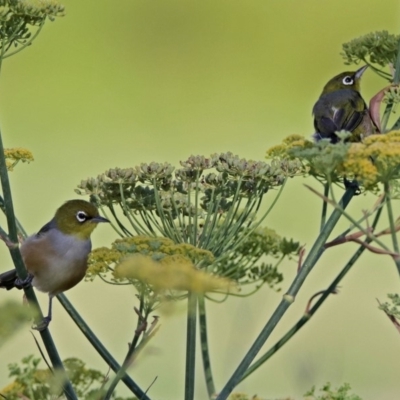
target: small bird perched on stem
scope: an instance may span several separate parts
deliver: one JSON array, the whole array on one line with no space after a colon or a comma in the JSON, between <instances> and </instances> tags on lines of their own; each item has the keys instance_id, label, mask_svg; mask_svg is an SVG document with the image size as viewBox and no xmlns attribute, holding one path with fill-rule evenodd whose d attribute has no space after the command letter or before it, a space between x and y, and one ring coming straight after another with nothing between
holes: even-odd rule
<instances>
[{"instance_id":1,"label":"small bird perched on stem","mask_svg":"<svg viewBox=\"0 0 400 400\"><path fill-rule=\"evenodd\" d=\"M40 291L48 293L49 297L49 308L48 315L35 329L42 330L47 327L52 317L52 301L53 297L73 287L84 278L87 268L87 261L91 248L90 236L98 223L109 221L99 215L98 209L92 204L83 200L69 200L57 210L53 219L41 228L39 232L27 238L21 245L20 251L28 272L28 279L21 281L18 277L15 269L0 274L0 287L9 290L15 287L21 289L27 285L31 284Z\"/></svg>"},{"instance_id":2,"label":"small bird perched on stem","mask_svg":"<svg viewBox=\"0 0 400 400\"><path fill-rule=\"evenodd\" d=\"M317 141L321 139L329 139L333 143L337 142L338 138L335 132L345 130L353 133L347 140L351 142L360 142L363 138L375 133L379 133L378 129L371 118L366 104L360 94L360 78L369 65L366 65L354 72L344 72L331 79L324 87L321 95L313 107L314 125L316 131L313 136Z\"/></svg>"}]
</instances>

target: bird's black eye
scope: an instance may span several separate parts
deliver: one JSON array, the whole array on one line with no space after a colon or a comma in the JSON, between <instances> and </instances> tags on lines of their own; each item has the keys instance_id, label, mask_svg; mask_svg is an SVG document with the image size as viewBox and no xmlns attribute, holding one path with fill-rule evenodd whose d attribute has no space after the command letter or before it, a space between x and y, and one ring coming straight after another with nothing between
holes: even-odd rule
<instances>
[{"instance_id":1,"label":"bird's black eye","mask_svg":"<svg viewBox=\"0 0 400 400\"><path fill-rule=\"evenodd\" d=\"M344 85L352 85L354 82L353 78L350 76L345 76L342 81Z\"/></svg>"},{"instance_id":2,"label":"bird's black eye","mask_svg":"<svg viewBox=\"0 0 400 400\"><path fill-rule=\"evenodd\" d=\"M83 211L79 211L76 213L76 217L78 221L78 222L82 223L86 221L88 218L87 214Z\"/></svg>"}]
</instances>

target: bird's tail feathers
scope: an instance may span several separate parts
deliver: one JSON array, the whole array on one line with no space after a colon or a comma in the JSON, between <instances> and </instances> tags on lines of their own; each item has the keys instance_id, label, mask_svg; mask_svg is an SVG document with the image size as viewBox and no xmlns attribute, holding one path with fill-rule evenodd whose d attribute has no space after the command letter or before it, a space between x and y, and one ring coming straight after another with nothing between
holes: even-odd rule
<instances>
[{"instance_id":1,"label":"bird's tail feathers","mask_svg":"<svg viewBox=\"0 0 400 400\"><path fill-rule=\"evenodd\" d=\"M15 282L18 277L17 278L17 273L15 269L8 271L1 274L0 275L0 288L5 288L6 290L10 290L15 287Z\"/></svg>"}]
</instances>

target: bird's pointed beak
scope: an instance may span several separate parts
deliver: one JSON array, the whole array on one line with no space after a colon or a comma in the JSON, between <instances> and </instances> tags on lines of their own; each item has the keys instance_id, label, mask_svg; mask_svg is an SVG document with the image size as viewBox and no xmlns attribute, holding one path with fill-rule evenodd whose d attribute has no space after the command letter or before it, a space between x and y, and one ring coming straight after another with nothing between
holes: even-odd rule
<instances>
[{"instance_id":1,"label":"bird's pointed beak","mask_svg":"<svg viewBox=\"0 0 400 400\"><path fill-rule=\"evenodd\" d=\"M363 74L368 67L368 65L366 65L357 70L355 75L356 79L360 79Z\"/></svg>"},{"instance_id":2,"label":"bird's pointed beak","mask_svg":"<svg viewBox=\"0 0 400 400\"><path fill-rule=\"evenodd\" d=\"M92 222L99 223L105 222L109 223L110 221L107 219L101 216L96 216L91 219Z\"/></svg>"}]
</instances>

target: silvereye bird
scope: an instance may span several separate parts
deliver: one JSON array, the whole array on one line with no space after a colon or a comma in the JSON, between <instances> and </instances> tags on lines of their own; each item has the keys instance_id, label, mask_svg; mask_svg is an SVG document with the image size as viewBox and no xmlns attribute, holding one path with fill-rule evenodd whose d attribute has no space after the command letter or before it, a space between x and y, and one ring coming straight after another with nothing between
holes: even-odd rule
<instances>
[{"instance_id":1,"label":"silvereye bird","mask_svg":"<svg viewBox=\"0 0 400 400\"><path fill-rule=\"evenodd\" d=\"M52 317L52 301L53 297L75 286L84 278L87 268L87 261L91 248L90 236L98 223L109 221L99 215L98 209L92 204L83 200L69 200L57 210L53 219L41 228L39 232L27 238L21 245L20 250L29 275L26 281L19 280L15 269L4 273L0 275L0 287L9 290L15 287L20 289L29 282L40 291L48 293L49 297L49 309L48 314L36 329L42 330L46 328Z\"/></svg>"},{"instance_id":2,"label":"silvereye bird","mask_svg":"<svg viewBox=\"0 0 400 400\"><path fill-rule=\"evenodd\" d=\"M338 138L335 132L343 130L353 133L347 140L351 142L359 142L365 137L378 132L377 128L371 119L368 108L360 93L360 80L362 75L368 66L366 65L354 72L344 72L331 79L324 87L321 95L313 107L314 125L316 131L313 136L317 141L321 139L330 139L332 143L336 143Z\"/></svg>"}]
</instances>

